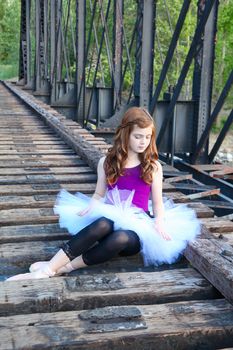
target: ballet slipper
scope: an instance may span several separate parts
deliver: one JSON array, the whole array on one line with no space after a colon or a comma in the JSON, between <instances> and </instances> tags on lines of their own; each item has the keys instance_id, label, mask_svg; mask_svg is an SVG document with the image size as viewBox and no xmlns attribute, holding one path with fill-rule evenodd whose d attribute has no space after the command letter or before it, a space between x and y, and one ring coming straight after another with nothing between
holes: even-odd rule
<instances>
[{"instance_id":1,"label":"ballet slipper","mask_svg":"<svg viewBox=\"0 0 233 350\"><path fill-rule=\"evenodd\" d=\"M13 276L7 279L6 281L12 281L23 280L40 279L47 278L55 276L55 272L51 270L49 266L45 266L39 270L30 273L20 274Z\"/></svg>"},{"instance_id":2,"label":"ballet slipper","mask_svg":"<svg viewBox=\"0 0 233 350\"><path fill-rule=\"evenodd\" d=\"M47 261L40 261L35 263L34 263L30 265L29 270L31 272L35 272L41 269L44 269L42 268L50 263ZM65 273L68 273L74 270L73 265L72 267L71 263L67 263L66 265L59 268L55 275L58 276Z\"/></svg>"},{"instance_id":3,"label":"ballet slipper","mask_svg":"<svg viewBox=\"0 0 233 350\"><path fill-rule=\"evenodd\" d=\"M75 269L72 265L70 261L69 263L68 263L64 266L63 266L57 270L56 275L58 274L58 275L66 273L69 273Z\"/></svg>"},{"instance_id":4,"label":"ballet slipper","mask_svg":"<svg viewBox=\"0 0 233 350\"><path fill-rule=\"evenodd\" d=\"M30 265L29 270L30 272L34 272L41 269L42 268L47 264L50 262L46 261L39 261L37 262L36 262Z\"/></svg>"}]
</instances>

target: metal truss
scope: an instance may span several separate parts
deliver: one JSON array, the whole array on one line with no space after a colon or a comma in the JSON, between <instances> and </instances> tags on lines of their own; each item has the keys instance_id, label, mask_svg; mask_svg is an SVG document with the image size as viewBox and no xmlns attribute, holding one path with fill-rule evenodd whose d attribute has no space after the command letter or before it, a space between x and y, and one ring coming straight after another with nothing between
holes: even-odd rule
<instances>
[{"instance_id":1,"label":"metal truss","mask_svg":"<svg viewBox=\"0 0 233 350\"><path fill-rule=\"evenodd\" d=\"M180 6L180 14L174 24L168 9L168 0L157 2L150 0L135 1L123 0L21 0L21 31L20 46L19 83L32 90L34 94L82 125L92 129L116 125L119 116L131 105L145 106L155 118L158 133L157 142L160 152L173 162L174 156L180 157L191 163L205 163L212 162L214 157L231 125L233 116L231 112L212 150L209 152L208 139L211 128L217 117L232 86L233 80L232 71L214 108L212 102L214 60L219 2L215 0L199 0L197 5L191 0L184 1ZM197 24L185 58L179 50L179 43L188 13L196 7ZM161 10L166 13L167 23L162 23L171 37L168 47L162 47L159 27ZM174 66L175 60L179 71L176 81L170 81L169 72ZM161 70L157 71L157 61L161 60ZM189 92L186 88L189 83L192 87ZM190 82L190 71L194 71Z\"/></svg>"}]
</instances>

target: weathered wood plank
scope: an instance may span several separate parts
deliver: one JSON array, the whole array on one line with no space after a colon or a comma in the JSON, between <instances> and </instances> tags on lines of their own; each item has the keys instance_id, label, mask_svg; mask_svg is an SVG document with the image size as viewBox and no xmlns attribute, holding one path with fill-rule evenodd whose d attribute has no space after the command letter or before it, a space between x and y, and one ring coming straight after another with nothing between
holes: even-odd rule
<instances>
[{"instance_id":1,"label":"weathered wood plank","mask_svg":"<svg viewBox=\"0 0 233 350\"><path fill-rule=\"evenodd\" d=\"M47 145L56 146L61 146L66 145L64 141L58 139L56 140L51 139L42 141L38 141L33 139L27 139L21 138L23 139L2 140L1 138L0 143L1 147L10 146L21 146L34 145L38 147L50 147Z\"/></svg>"},{"instance_id":2,"label":"weathered wood plank","mask_svg":"<svg viewBox=\"0 0 233 350\"><path fill-rule=\"evenodd\" d=\"M42 184L44 183L39 184L23 185L25 184L19 185L0 185L0 192L2 196L7 195L20 195L25 196L23 195L51 194L55 194L57 193L63 188L67 189L68 191L75 192L79 191L85 193L93 193L95 189L95 183L90 183L92 184L86 183L66 183L62 184L56 183L55 182L51 184Z\"/></svg>"},{"instance_id":3,"label":"weathered wood plank","mask_svg":"<svg viewBox=\"0 0 233 350\"><path fill-rule=\"evenodd\" d=\"M73 150L66 148L68 149L53 149L41 150L34 148L30 146L31 147L27 149L23 148L19 148L12 150L8 150L1 151L0 149L0 157L8 156L9 160L10 159L15 156L18 157L18 156L22 156L39 155L45 156L54 155L73 155L75 154Z\"/></svg>"},{"instance_id":4,"label":"weathered wood plank","mask_svg":"<svg viewBox=\"0 0 233 350\"><path fill-rule=\"evenodd\" d=\"M192 194L187 195L188 198L192 200L197 199L203 198L206 197L215 195L219 195L220 193L220 189L212 189L212 190L200 192Z\"/></svg>"},{"instance_id":5,"label":"weathered wood plank","mask_svg":"<svg viewBox=\"0 0 233 350\"><path fill-rule=\"evenodd\" d=\"M151 349L162 350L187 349L191 350L203 348L214 349L233 345L233 324L232 319L233 307L224 300L182 302L151 306L124 307L124 314L122 307L110 307L98 309L94 312L74 311L43 314L33 314L28 317L21 315L1 318L0 337L2 341L2 347L6 350L21 349L57 349L114 350L140 350ZM118 313L122 315L120 319L116 317ZM127 314L134 314L131 319Z\"/></svg>"},{"instance_id":6,"label":"weathered wood plank","mask_svg":"<svg viewBox=\"0 0 233 350\"><path fill-rule=\"evenodd\" d=\"M196 213L198 218L206 218L213 217L214 215L214 210L210 209L209 207L204 204L200 202L192 202L190 203L186 203L188 206L189 207L195 210Z\"/></svg>"},{"instance_id":7,"label":"weathered wood plank","mask_svg":"<svg viewBox=\"0 0 233 350\"><path fill-rule=\"evenodd\" d=\"M28 159L5 161L0 161L0 168L13 168L18 167L16 168L25 167L40 167L38 168L45 167L64 167L64 166L68 167L72 167L82 165L86 165L86 163L77 156L77 158L73 159L51 160L33 159Z\"/></svg>"},{"instance_id":8,"label":"weathered wood plank","mask_svg":"<svg viewBox=\"0 0 233 350\"><path fill-rule=\"evenodd\" d=\"M19 154L11 155L3 156L5 155L0 155L0 161L19 160L21 159L26 160L30 160L38 158L42 160L58 160L58 161L62 159L62 160L79 159L79 158L75 153L71 154L63 155L57 154L51 154L45 155L37 153L33 153L35 154Z\"/></svg>"},{"instance_id":9,"label":"weathered wood plank","mask_svg":"<svg viewBox=\"0 0 233 350\"><path fill-rule=\"evenodd\" d=\"M225 242L226 242L232 246L233 246L233 232L227 232L223 233L216 232L212 234L214 235L213 236L217 239L222 240Z\"/></svg>"},{"instance_id":10,"label":"weathered wood plank","mask_svg":"<svg viewBox=\"0 0 233 350\"><path fill-rule=\"evenodd\" d=\"M50 174L40 174L18 175L8 175L0 176L0 185L23 184L34 183L32 184L39 183L43 183L50 184L59 182L60 183L65 183L70 182L68 183L76 182L74 183L92 182L96 182L97 178L97 175L92 172L93 173L67 174L62 175Z\"/></svg>"},{"instance_id":11,"label":"weathered wood plank","mask_svg":"<svg viewBox=\"0 0 233 350\"><path fill-rule=\"evenodd\" d=\"M43 151L45 152L50 151L50 152L54 150L56 152L60 150L62 151L65 150L70 150L68 147L62 144L48 144L38 145L31 143L25 143L23 144L0 144L0 150L1 154L7 153L7 152L11 151L15 153L18 152L31 152L32 149L34 151L32 152L38 151L39 153L43 153Z\"/></svg>"},{"instance_id":12,"label":"weathered wood plank","mask_svg":"<svg viewBox=\"0 0 233 350\"><path fill-rule=\"evenodd\" d=\"M48 223L46 224L37 224L33 223L31 226L30 224L24 225L20 225L4 226L0 227L0 244L7 243L13 243L27 241L44 241L51 240L49 241L57 240L70 239L71 237L67 230L61 228L57 223L53 224ZM37 243L32 243L35 244Z\"/></svg>"},{"instance_id":13,"label":"weathered wood plank","mask_svg":"<svg viewBox=\"0 0 233 350\"><path fill-rule=\"evenodd\" d=\"M219 240L209 239L210 240L203 239L201 240L199 239L189 244L184 253L185 256L200 273L206 278L233 304L233 248L228 244Z\"/></svg>"},{"instance_id":14,"label":"weathered wood plank","mask_svg":"<svg viewBox=\"0 0 233 350\"><path fill-rule=\"evenodd\" d=\"M192 178L192 174L184 175L180 175L180 177L178 172L177 176L168 178L167 177L164 181L167 183L171 183L178 182L186 180L191 180Z\"/></svg>"},{"instance_id":15,"label":"weathered wood plank","mask_svg":"<svg viewBox=\"0 0 233 350\"><path fill-rule=\"evenodd\" d=\"M88 167L83 163L78 166L74 167L39 167L34 167L16 168L12 171L12 168L1 168L1 172L0 170L1 175L12 175L12 172L16 175L20 175L25 174L25 175L36 174L60 174L58 175L65 174L76 174L89 173L93 173L93 170Z\"/></svg>"},{"instance_id":16,"label":"weathered wood plank","mask_svg":"<svg viewBox=\"0 0 233 350\"><path fill-rule=\"evenodd\" d=\"M204 219L203 217L202 222L211 232L222 232L220 233L226 232L233 231L233 222L232 222L229 220L221 220L221 217L214 217L216 218Z\"/></svg>"},{"instance_id":17,"label":"weathered wood plank","mask_svg":"<svg viewBox=\"0 0 233 350\"><path fill-rule=\"evenodd\" d=\"M18 209L1 210L0 225L1 226L12 225L31 224L36 224L55 223L58 221L58 217L53 214L53 212L52 208L37 208L23 209Z\"/></svg>"},{"instance_id":18,"label":"weathered wood plank","mask_svg":"<svg viewBox=\"0 0 233 350\"><path fill-rule=\"evenodd\" d=\"M13 185L15 184L9 185L0 185L0 191L1 195L20 195L24 196L24 195L47 194L52 194L57 193L60 189L64 188L69 191L76 192L78 191L86 193L93 193L95 189L95 182L91 183L63 183L59 184L58 182L55 182L50 184L44 183L39 184L39 183L28 185ZM168 185L164 184L164 191L174 190L173 189L173 188L170 184Z\"/></svg>"},{"instance_id":19,"label":"weathered wood plank","mask_svg":"<svg viewBox=\"0 0 233 350\"><path fill-rule=\"evenodd\" d=\"M0 290L0 316L6 316L27 313L65 311L80 310L113 305L148 304L153 304L168 303L176 301L211 299L216 297L216 290L200 274L193 269L189 268L185 269L177 269L146 273L139 272L123 273L91 275L80 275L76 277L57 277L46 280L30 280L2 282Z\"/></svg>"}]
</instances>

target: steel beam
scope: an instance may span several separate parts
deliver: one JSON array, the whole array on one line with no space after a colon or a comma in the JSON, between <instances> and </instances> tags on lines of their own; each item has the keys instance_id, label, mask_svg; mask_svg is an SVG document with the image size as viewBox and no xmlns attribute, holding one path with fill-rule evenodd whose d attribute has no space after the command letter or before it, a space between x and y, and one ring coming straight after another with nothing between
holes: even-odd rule
<instances>
[{"instance_id":1,"label":"steel beam","mask_svg":"<svg viewBox=\"0 0 233 350\"><path fill-rule=\"evenodd\" d=\"M114 79L113 83L114 93L113 105L114 109L118 108L121 102L121 91L122 69L122 51L123 29L123 0L116 0L114 3L114 22L113 45L113 51Z\"/></svg>"},{"instance_id":2,"label":"steel beam","mask_svg":"<svg viewBox=\"0 0 233 350\"><path fill-rule=\"evenodd\" d=\"M177 23L173 34L169 48L161 71L155 91L149 107L150 113L153 114L155 110L156 104L157 102L162 89L163 85L165 79L171 62L175 51L180 33L183 27L184 22L190 5L191 0L188 0L184 1L181 9Z\"/></svg>"},{"instance_id":3,"label":"steel beam","mask_svg":"<svg viewBox=\"0 0 233 350\"><path fill-rule=\"evenodd\" d=\"M228 94L233 83L233 70L232 70L222 91L213 111L202 134L200 139L196 147L196 151L194 155L194 159L197 158L204 144L207 139L212 126L216 119L221 109Z\"/></svg>"},{"instance_id":4,"label":"steel beam","mask_svg":"<svg viewBox=\"0 0 233 350\"><path fill-rule=\"evenodd\" d=\"M27 76L26 72L27 66L27 46L26 27L26 0L21 0L21 14L20 33L20 38L19 57L19 83L24 84L25 84Z\"/></svg>"},{"instance_id":5,"label":"steel beam","mask_svg":"<svg viewBox=\"0 0 233 350\"><path fill-rule=\"evenodd\" d=\"M143 20L142 43L141 63L140 80L140 97L139 104L144 107L149 108L150 103L152 94L153 84L153 72L154 50L154 44L155 22L155 12L156 6L154 0L144 0L143 5Z\"/></svg>"},{"instance_id":6,"label":"steel beam","mask_svg":"<svg viewBox=\"0 0 233 350\"><path fill-rule=\"evenodd\" d=\"M189 51L184 64L182 68L181 73L176 86L170 103L168 109L167 114L160 129L159 134L157 140L157 144L159 148L168 124L172 117L175 106L183 85L186 76L190 67L192 60L196 53L197 46L198 44L205 27L208 18L213 5L214 5L215 1L216 0L207 0L206 6L202 17L199 24L196 29Z\"/></svg>"},{"instance_id":7,"label":"steel beam","mask_svg":"<svg viewBox=\"0 0 233 350\"><path fill-rule=\"evenodd\" d=\"M141 58L142 42L142 38L143 18L143 1L138 1L137 4L137 18L136 23L137 21L136 30L136 43L135 62L135 68L134 83L133 87L134 93L135 98L139 99L140 95L140 82L141 62Z\"/></svg>"},{"instance_id":8,"label":"steel beam","mask_svg":"<svg viewBox=\"0 0 233 350\"><path fill-rule=\"evenodd\" d=\"M50 0L50 87L51 91L50 98L50 104L54 103L56 99L56 81L55 77L56 71L56 58L55 60L56 52L56 0Z\"/></svg>"},{"instance_id":9,"label":"steel beam","mask_svg":"<svg viewBox=\"0 0 233 350\"><path fill-rule=\"evenodd\" d=\"M36 44L35 59L35 87L37 91L39 91L41 87L41 41L40 43L41 37L40 33L41 29L41 0L37 0L36 2L35 0L35 40Z\"/></svg>"},{"instance_id":10,"label":"steel beam","mask_svg":"<svg viewBox=\"0 0 233 350\"><path fill-rule=\"evenodd\" d=\"M193 99L196 101L195 106L194 123L195 123L194 127L195 133L193 141L193 149L196 150L196 146L205 128L210 117L211 109L212 90L213 82L214 59L216 30L218 7L219 2L216 0L215 1L206 24L203 39L199 47L199 51L195 59L194 79L193 88ZM192 158L192 162L204 163L208 162L208 140L207 138L202 148L197 159L197 157ZM199 0L198 9L198 17L199 15L198 24L203 15L206 4L206 0Z\"/></svg>"},{"instance_id":11,"label":"steel beam","mask_svg":"<svg viewBox=\"0 0 233 350\"><path fill-rule=\"evenodd\" d=\"M233 110L231 110L230 114L227 119L216 141L209 155L209 162L212 162L222 143L226 135L229 130L231 125L232 125L233 119Z\"/></svg>"},{"instance_id":12,"label":"steel beam","mask_svg":"<svg viewBox=\"0 0 233 350\"><path fill-rule=\"evenodd\" d=\"M193 175L193 178L203 183L204 184L211 186L216 186L216 188L220 188L221 190L221 194L225 196L227 201L228 201L233 204L233 184L224 180L211 177L207 172L200 170L195 169L195 166L193 166L183 161L179 160L175 161L175 167L180 170L183 171L187 171Z\"/></svg>"},{"instance_id":13,"label":"steel beam","mask_svg":"<svg viewBox=\"0 0 233 350\"><path fill-rule=\"evenodd\" d=\"M77 48L76 50L77 54L76 59L76 74L77 96L77 111L76 120L82 125L84 125L85 117L85 91L86 87L85 80L85 62L86 64L85 55L85 48L86 44L85 37L85 30L86 8L86 0L76 0L76 44Z\"/></svg>"},{"instance_id":14,"label":"steel beam","mask_svg":"<svg viewBox=\"0 0 233 350\"><path fill-rule=\"evenodd\" d=\"M25 88L32 89L34 90L34 75L32 78L31 65L31 37L30 33L31 25L31 0L26 0L26 57L27 55L26 64L26 83Z\"/></svg>"}]
</instances>

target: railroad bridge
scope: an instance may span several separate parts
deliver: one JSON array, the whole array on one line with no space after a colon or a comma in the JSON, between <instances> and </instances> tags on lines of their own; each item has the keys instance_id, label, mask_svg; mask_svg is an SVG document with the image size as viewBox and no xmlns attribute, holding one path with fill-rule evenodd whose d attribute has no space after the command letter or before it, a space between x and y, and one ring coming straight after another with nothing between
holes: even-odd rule
<instances>
[{"instance_id":1,"label":"railroad bridge","mask_svg":"<svg viewBox=\"0 0 233 350\"><path fill-rule=\"evenodd\" d=\"M183 1L174 29L170 25L171 39L159 73L155 68L156 51L160 48L157 27L160 5L152 0L135 1L135 22L128 28L126 22L128 1L87 1L21 0L21 12L19 81L3 81L0 86L0 276L0 349L135 349L139 350L208 349L233 349L233 214L232 167L216 163L214 158L232 122L233 112L231 111L212 149L208 148L208 139L211 128L222 108L233 83L233 70L229 74L222 91L213 105L212 97L215 41L220 3L214 0L198 1L196 7L197 21L187 55L179 61L180 72L175 85L164 89L164 84L169 81L169 68L175 56L179 58L178 44L192 1ZM114 259L104 264L46 280L5 282L5 277L25 272L32 262L51 258L64 240L69 239L69 234L58 226L58 219L52 210L57 193L63 188L71 192L79 191L91 195L95 189L96 167L99 159L109 148L114 130L125 110L133 105L147 107L156 122L158 133L157 138L164 175L163 193L177 203L186 203L195 210L202 223L202 236L187 247L182 258L176 264L157 267L144 267L139 255L131 257ZM188 86L188 75L193 63L192 92L190 97ZM163 1L166 10L168 1Z\"/></svg>"}]
</instances>

